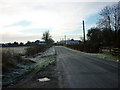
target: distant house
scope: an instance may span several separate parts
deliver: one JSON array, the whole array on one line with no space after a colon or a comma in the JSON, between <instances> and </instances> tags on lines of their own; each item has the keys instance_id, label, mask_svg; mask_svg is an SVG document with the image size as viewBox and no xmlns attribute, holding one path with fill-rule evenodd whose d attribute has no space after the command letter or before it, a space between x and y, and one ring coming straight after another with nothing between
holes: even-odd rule
<instances>
[{"instance_id":1,"label":"distant house","mask_svg":"<svg viewBox=\"0 0 120 90\"><path fill-rule=\"evenodd\" d=\"M45 45L48 44L44 41L40 41L38 45Z\"/></svg>"},{"instance_id":2,"label":"distant house","mask_svg":"<svg viewBox=\"0 0 120 90\"><path fill-rule=\"evenodd\" d=\"M46 42L44 41L37 40L33 43L35 43L35 45L46 45Z\"/></svg>"},{"instance_id":3,"label":"distant house","mask_svg":"<svg viewBox=\"0 0 120 90\"><path fill-rule=\"evenodd\" d=\"M0 47L5 47L7 46L3 43L0 43Z\"/></svg>"},{"instance_id":4,"label":"distant house","mask_svg":"<svg viewBox=\"0 0 120 90\"><path fill-rule=\"evenodd\" d=\"M68 40L64 41L66 40L58 42L57 44L60 45L69 44L67 45L79 44L82 42L80 40L76 40L70 39L72 40Z\"/></svg>"},{"instance_id":5,"label":"distant house","mask_svg":"<svg viewBox=\"0 0 120 90\"><path fill-rule=\"evenodd\" d=\"M0 47L2 47L3 44L0 43Z\"/></svg>"}]
</instances>

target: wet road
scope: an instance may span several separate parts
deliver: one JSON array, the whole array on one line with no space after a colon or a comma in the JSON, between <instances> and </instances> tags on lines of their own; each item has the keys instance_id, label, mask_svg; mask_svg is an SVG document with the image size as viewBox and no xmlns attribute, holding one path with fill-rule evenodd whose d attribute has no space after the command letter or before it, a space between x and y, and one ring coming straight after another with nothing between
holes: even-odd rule
<instances>
[{"instance_id":1,"label":"wet road","mask_svg":"<svg viewBox=\"0 0 120 90\"><path fill-rule=\"evenodd\" d=\"M86 55L78 51L72 50L65 47L60 46L56 46L55 49L56 49L57 57L57 69L59 72L59 87L62 88L118 88L118 63L101 59L96 58L91 56Z\"/></svg>"}]
</instances>

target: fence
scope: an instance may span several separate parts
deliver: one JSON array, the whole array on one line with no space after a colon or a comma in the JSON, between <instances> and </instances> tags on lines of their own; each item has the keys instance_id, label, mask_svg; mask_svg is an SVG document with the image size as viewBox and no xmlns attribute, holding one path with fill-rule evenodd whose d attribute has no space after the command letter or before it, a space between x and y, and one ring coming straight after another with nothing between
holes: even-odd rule
<instances>
[{"instance_id":1,"label":"fence","mask_svg":"<svg viewBox=\"0 0 120 90\"><path fill-rule=\"evenodd\" d=\"M108 53L113 55L114 56L119 56L120 58L120 49L118 48L105 47L101 48L100 47L100 52L104 53Z\"/></svg>"},{"instance_id":2,"label":"fence","mask_svg":"<svg viewBox=\"0 0 120 90\"><path fill-rule=\"evenodd\" d=\"M112 51L112 55L119 56L120 56L120 49L118 48L113 48Z\"/></svg>"},{"instance_id":3,"label":"fence","mask_svg":"<svg viewBox=\"0 0 120 90\"><path fill-rule=\"evenodd\" d=\"M66 45L67 47L78 50L91 53L106 53L111 54L115 56L119 56L120 58L120 49L118 48L108 47L104 47L100 48L94 45L88 45L80 44L77 44L73 45Z\"/></svg>"}]
</instances>

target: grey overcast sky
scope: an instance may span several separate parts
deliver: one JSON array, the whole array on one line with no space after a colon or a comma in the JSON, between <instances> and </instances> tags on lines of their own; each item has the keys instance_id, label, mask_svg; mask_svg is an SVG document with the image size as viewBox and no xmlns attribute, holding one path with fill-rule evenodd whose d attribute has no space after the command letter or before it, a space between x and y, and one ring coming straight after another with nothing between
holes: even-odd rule
<instances>
[{"instance_id":1,"label":"grey overcast sky","mask_svg":"<svg viewBox=\"0 0 120 90\"><path fill-rule=\"evenodd\" d=\"M37 40L41 40L41 39L43 32L48 31L49 29L50 33L55 41L58 41L63 38L65 34L70 40L72 38L76 39L80 39L81 36L82 38L82 20L85 20L86 32L87 34L87 30L90 28L95 26L98 19L100 10L106 6L111 5L112 5L120 0L83 0L85 1L81 0L0 0L0 40L1 38L0 43L15 42L13 41L24 42Z\"/></svg>"}]
</instances>

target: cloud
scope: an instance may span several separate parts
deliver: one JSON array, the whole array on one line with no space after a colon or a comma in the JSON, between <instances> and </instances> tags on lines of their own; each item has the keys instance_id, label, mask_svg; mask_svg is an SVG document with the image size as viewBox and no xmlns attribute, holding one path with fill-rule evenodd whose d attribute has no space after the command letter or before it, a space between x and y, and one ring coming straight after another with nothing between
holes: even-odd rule
<instances>
[{"instance_id":1,"label":"cloud","mask_svg":"<svg viewBox=\"0 0 120 90\"><path fill-rule=\"evenodd\" d=\"M32 23L31 22L24 20L23 21L17 22L6 27L17 26L28 26Z\"/></svg>"},{"instance_id":2,"label":"cloud","mask_svg":"<svg viewBox=\"0 0 120 90\"><path fill-rule=\"evenodd\" d=\"M82 30L82 20L85 20L86 28L88 28L92 25L94 25L93 21L90 25L90 23L92 19L89 19L91 15L93 15L99 12L104 6L113 4L114 3L105 2L107 3L101 2L81 2L77 0L70 0L68 3L68 0L55 2L57 0L53 0L50 2L47 0L43 1L39 0L1 0L0 3L0 29L1 35L5 38L1 41L3 42L7 42L9 41L13 42L15 40L21 41L37 39L41 39L38 35L37 37L38 34L42 36L42 33L47 30L49 29L49 30L53 37L56 41L60 39L60 37L64 36L64 34L68 34L70 37L74 36L74 38L78 38L78 37L83 34L81 33L76 34L75 31L78 30ZM87 25L87 20L91 20L90 21ZM70 34L69 32L74 32ZM92 0L95 1L97 0Z\"/></svg>"},{"instance_id":3,"label":"cloud","mask_svg":"<svg viewBox=\"0 0 120 90\"><path fill-rule=\"evenodd\" d=\"M21 42L34 41L37 39L41 39L42 33L38 33L32 34L29 33L29 34L17 32L12 32L14 33L8 33L10 34L4 33L2 33L2 41L9 42L13 42L17 41ZM0 35L1 35L1 34L0 33ZM7 36L6 37L6 35L7 35Z\"/></svg>"}]
</instances>

